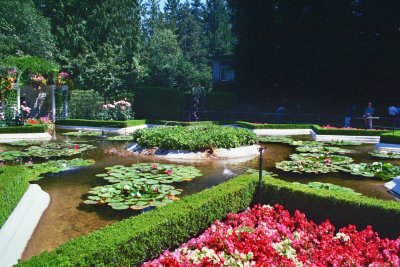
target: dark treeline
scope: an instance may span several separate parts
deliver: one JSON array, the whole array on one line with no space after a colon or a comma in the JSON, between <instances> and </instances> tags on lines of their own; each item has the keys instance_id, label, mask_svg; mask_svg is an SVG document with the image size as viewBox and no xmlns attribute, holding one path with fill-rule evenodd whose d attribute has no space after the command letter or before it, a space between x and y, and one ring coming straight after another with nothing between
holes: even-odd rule
<instances>
[{"instance_id":1,"label":"dark treeline","mask_svg":"<svg viewBox=\"0 0 400 267\"><path fill-rule=\"evenodd\" d=\"M192 0L188 1L168 0L162 10L158 0L104 0L100 1L78 0L0 0L0 60L10 55L31 55L55 61L66 71L72 74L76 88L87 89L94 89L99 92L106 98L110 98L128 93L134 93L134 88L142 85L167 87L187 91L200 87L211 91L211 57L233 52L235 42L230 21L230 13L226 0Z\"/></svg>"},{"instance_id":2,"label":"dark treeline","mask_svg":"<svg viewBox=\"0 0 400 267\"><path fill-rule=\"evenodd\" d=\"M238 82L238 89L247 103L275 107L286 100L286 106L290 111L297 107L304 111L340 112L344 106L355 103L360 107L365 106L367 101L372 101L381 113L386 114L387 105L400 105L400 0L331 0L327 1L307 0L292 1L288 0L229 0L234 16L234 30L237 35L238 43L236 50L236 63Z\"/></svg>"}]
</instances>

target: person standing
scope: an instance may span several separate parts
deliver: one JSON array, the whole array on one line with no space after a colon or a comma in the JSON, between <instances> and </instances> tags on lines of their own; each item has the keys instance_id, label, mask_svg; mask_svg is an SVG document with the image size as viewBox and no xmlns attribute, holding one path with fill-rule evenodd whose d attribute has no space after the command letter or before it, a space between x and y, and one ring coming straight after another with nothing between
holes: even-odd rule
<instances>
[{"instance_id":1,"label":"person standing","mask_svg":"<svg viewBox=\"0 0 400 267\"><path fill-rule=\"evenodd\" d=\"M373 114L374 116L374 108L372 108L372 103L370 102L368 102L367 106L364 110L363 116L365 119L365 128L367 128L367 120L368 122L368 128L371 129L373 128L372 119Z\"/></svg>"},{"instance_id":2,"label":"person standing","mask_svg":"<svg viewBox=\"0 0 400 267\"><path fill-rule=\"evenodd\" d=\"M351 119L354 115L355 109L356 111L356 106L354 105L352 106L348 106L350 107L346 108L345 117L345 122L344 127L346 128L350 128L351 126Z\"/></svg>"},{"instance_id":3,"label":"person standing","mask_svg":"<svg viewBox=\"0 0 400 267\"><path fill-rule=\"evenodd\" d=\"M397 122L398 108L394 106L390 106L388 109L388 113L389 117L392 122L393 127L396 127L397 126Z\"/></svg>"}]
</instances>

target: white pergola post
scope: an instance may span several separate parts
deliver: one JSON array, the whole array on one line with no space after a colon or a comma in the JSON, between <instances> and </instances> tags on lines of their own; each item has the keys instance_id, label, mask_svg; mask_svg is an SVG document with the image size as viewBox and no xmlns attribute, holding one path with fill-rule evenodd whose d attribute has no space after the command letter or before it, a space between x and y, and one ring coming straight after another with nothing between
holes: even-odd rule
<instances>
[{"instance_id":1,"label":"white pergola post","mask_svg":"<svg viewBox=\"0 0 400 267\"><path fill-rule=\"evenodd\" d=\"M56 106L55 95L56 85L51 85L51 89L52 105L52 119L54 123L56 119Z\"/></svg>"}]
</instances>

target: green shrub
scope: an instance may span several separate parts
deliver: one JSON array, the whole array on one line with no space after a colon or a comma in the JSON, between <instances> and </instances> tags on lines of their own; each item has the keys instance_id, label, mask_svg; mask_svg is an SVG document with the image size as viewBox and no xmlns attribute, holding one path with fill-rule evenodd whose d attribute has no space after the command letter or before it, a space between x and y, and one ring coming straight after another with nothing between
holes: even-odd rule
<instances>
[{"instance_id":1,"label":"green shrub","mask_svg":"<svg viewBox=\"0 0 400 267\"><path fill-rule=\"evenodd\" d=\"M147 123L146 120L138 120L116 121L94 120L74 119L69 119L65 120L58 120L54 123L57 125L72 126L78 126L99 127L104 127L119 128L123 128L135 126L143 125Z\"/></svg>"},{"instance_id":2,"label":"green shrub","mask_svg":"<svg viewBox=\"0 0 400 267\"><path fill-rule=\"evenodd\" d=\"M184 97L182 92L176 89L167 88L151 87L138 87L135 92L136 100L134 106L135 113L138 118L157 119L175 120L179 120L182 116L182 112L184 108Z\"/></svg>"},{"instance_id":3,"label":"green shrub","mask_svg":"<svg viewBox=\"0 0 400 267\"><path fill-rule=\"evenodd\" d=\"M336 129L336 128L329 129L322 128L322 127L318 125L314 125L313 124L312 129L315 133L322 135L338 135L359 136L379 136L384 133L386 133L389 131L385 130L372 130L354 129L350 129L340 128Z\"/></svg>"},{"instance_id":4,"label":"green shrub","mask_svg":"<svg viewBox=\"0 0 400 267\"><path fill-rule=\"evenodd\" d=\"M175 150L179 149L186 150L203 150L213 148L233 148L245 145L250 145L257 142L257 136L252 132L246 129L219 126L211 124L206 124L194 125L185 127L181 126L162 127L158 127L138 130L133 133L134 141L144 147L155 147Z\"/></svg>"},{"instance_id":5,"label":"green shrub","mask_svg":"<svg viewBox=\"0 0 400 267\"><path fill-rule=\"evenodd\" d=\"M312 124L278 124L258 123L253 123L242 121L237 121L236 124L238 126L247 128L252 129L311 129Z\"/></svg>"},{"instance_id":6,"label":"green shrub","mask_svg":"<svg viewBox=\"0 0 400 267\"><path fill-rule=\"evenodd\" d=\"M29 178L27 173L25 169L21 166L8 166L0 168L0 228L1 228L11 213L17 205L19 201L27 189L29 184Z\"/></svg>"},{"instance_id":7,"label":"green shrub","mask_svg":"<svg viewBox=\"0 0 400 267\"><path fill-rule=\"evenodd\" d=\"M388 131L387 133L383 133L381 136L380 141L382 143L399 144L400 144L400 131Z\"/></svg>"},{"instance_id":8,"label":"green shrub","mask_svg":"<svg viewBox=\"0 0 400 267\"><path fill-rule=\"evenodd\" d=\"M274 204L279 203L292 212L297 209L306 214L309 219L319 222L329 219L338 229L349 224L357 225L360 228L364 228L368 225L372 225L374 229L380 233L380 236L385 236L397 238L400 232L400 203L395 201L389 201L351 194L326 190L318 190L310 188L307 186L299 186L292 183L273 178L268 178L263 181L262 201L265 203Z\"/></svg>"},{"instance_id":9,"label":"green shrub","mask_svg":"<svg viewBox=\"0 0 400 267\"><path fill-rule=\"evenodd\" d=\"M158 255L165 250L179 245L208 227L216 220L221 220L230 212L237 212L245 209L251 204L256 188L256 177L242 176L196 194L182 198L181 200L114 224L82 237L77 238L61 246L50 253L45 252L19 264L19 266L33 266L37 267L44 266L138 266L143 262Z\"/></svg>"},{"instance_id":10,"label":"green shrub","mask_svg":"<svg viewBox=\"0 0 400 267\"><path fill-rule=\"evenodd\" d=\"M28 124L24 126L8 126L0 127L0 134L21 133L44 133L46 129L47 128L43 125L32 125Z\"/></svg>"},{"instance_id":11,"label":"green shrub","mask_svg":"<svg viewBox=\"0 0 400 267\"><path fill-rule=\"evenodd\" d=\"M95 90L74 90L70 92L69 113L69 117L76 119L98 119L101 112L101 107L104 101L103 97Z\"/></svg>"}]
</instances>

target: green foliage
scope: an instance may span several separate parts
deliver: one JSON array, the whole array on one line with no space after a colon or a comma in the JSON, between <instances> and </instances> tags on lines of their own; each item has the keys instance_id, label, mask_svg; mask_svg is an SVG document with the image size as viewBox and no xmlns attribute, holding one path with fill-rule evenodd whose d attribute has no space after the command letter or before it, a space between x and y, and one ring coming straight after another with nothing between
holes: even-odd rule
<instances>
[{"instance_id":1,"label":"green foliage","mask_svg":"<svg viewBox=\"0 0 400 267\"><path fill-rule=\"evenodd\" d=\"M283 205L287 209L292 212L297 209L306 214L308 218L320 223L328 219L335 225L337 229L349 225L347 224L357 225L357 228L362 229L371 224L375 231L379 232L380 236L397 238L400 231L400 226L398 222L400 219L400 202L377 199L374 198L341 192L325 190L317 190L303 186L299 186L292 183L269 177L263 180L262 197L262 203L274 205L276 203Z\"/></svg>"},{"instance_id":2,"label":"green foliage","mask_svg":"<svg viewBox=\"0 0 400 267\"><path fill-rule=\"evenodd\" d=\"M46 143L45 141L37 140L18 140L20 141L16 141L9 143L7 143L7 145L16 146L25 146L40 145Z\"/></svg>"},{"instance_id":3,"label":"green foliage","mask_svg":"<svg viewBox=\"0 0 400 267\"><path fill-rule=\"evenodd\" d=\"M119 136L115 136L107 137L106 140L111 141L133 141L133 136L129 135L123 135Z\"/></svg>"},{"instance_id":4,"label":"green foliage","mask_svg":"<svg viewBox=\"0 0 400 267\"><path fill-rule=\"evenodd\" d=\"M254 123L242 121L237 121L236 124L237 125L241 127L243 127L251 129L310 129L312 125L310 124L279 124L259 123Z\"/></svg>"},{"instance_id":5,"label":"green foliage","mask_svg":"<svg viewBox=\"0 0 400 267\"><path fill-rule=\"evenodd\" d=\"M0 229L18 203L20 199L28 188L29 183L28 182L30 177L24 167L20 166L5 166L0 168Z\"/></svg>"},{"instance_id":6,"label":"green foliage","mask_svg":"<svg viewBox=\"0 0 400 267\"><path fill-rule=\"evenodd\" d=\"M39 176L39 175L47 173L56 173L69 170L74 169L85 166L91 165L95 163L95 161L90 159L86 159L74 158L76 159L68 160L51 160L43 163L37 164L29 163L31 164L26 164L25 167L29 169L30 178L29 181L32 181L37 180L42 178L44 178Z\"/></svg>"},{"instance_id":7,"label":"green foliage","mask_svg":"<svg viewBox=\"0 0 400 267\"><path fill-rule=\"evenodd\" d=\"M30 125L28 124L24 126L8 126L0 127L0 134L19 133L44 133L45 131L45 126L43 125Z\"/></svg>"},{"instance_id":8,"label":"green foliage","mask_svg":"<svg viewBox=\"0 0 400 267\"><path fill-rule=\"evenodd\" d=\"M85 137L92 136L97 136L97 137L102 135L102 133L101 132L91 131L77 131L75 132L70 132L62 133L62 135L67 136Z\"/></svg>"},{"instance_id":9,"label":"green foliage","mask_svg":"<svg viewBox=\"0 0 400 267\"><path fill-rule=\"evenodd\" d=\"M144 182L148 184L168 184L176 182L189 181L194 178L202 175L200 171L195 167L191 166L175 165L170 164L150 163L141 163L135 164L129 167L118 165L111 167L107 167L108 172L105 174L99 174L95 176L101 177L109 182L113 183L117 183L125 181L133 181Z\"/></svg>"},{"instance_id":10,"label":"green foliage","mask_svg":"<svg viewBox=\"0 0 400 267\"><path fill-rule=\"evenodd\" d=\"M46 144L42 144L41 146L31 146L23 150L19 151L8 151L0 152L0 160L11 161L25 157L34 157L45 158L47 159L53 157L60 157L64 156L66 157L74 155L79 154L87 150L95 148L94 146L86 144L61 143L60 143L50 143Z\"/></svg>"},{"instance_id":11,"label":"green foliage","mask_svg":"<svg viewBox=\"0 0 400 267\"><path fill-rule=\"evenodd\" d=\"M158 127L138 130L133 133L134 139L140 146L150 148L155 147L176 150L180 149L185 150L201 150L219 148L233 148L245 145L249 145L257 143L257 136L252 132L246 129L233 128L214 125L197 125L188 127L176 126Z\"/></svg>"},{"instance_id":12,"label":"green foliage","mask_svg":"<svg viewBox=\"0 0 400 267\"><path fill-rule=\"evenodd\" d=\"M11 1L7 0L0 0L0 58L10 55L21 54L27 54L43 58L51 59L55 57L56 50L54 38L51 32L50 24L40 11L36 9L32 1L28 0Z\"/></svg>"},{"instance_id":13,"label":"green foliage","mask_svg":"<svg viewBox=\"0 0 400 267\"><path fill-rule=\"evenodd\" d=\"M322 153L302 153L298 154L293 154L289 156L291 160L298 161L303 161L320 162L322 163L339 165L346 164L353 162L353 159L350 157L338 155L329 155Z\"/></svg>"},{"instance_id":14,"label":"green foliage","mask_svg":"<svg viewBox=\"0 0 400 267\"><path fill-rule=\"evenodd\" d=\"M358 195L362 195L361 194L354 191L353 189L336 185L335 184L318 182L310 182L306 184L302 184L297 182L292 183L295 184L299 186L307 186L314 189L319 189L333 191L338 192L349 193Z\"/></svg>"},{"instance_id":15,"label":"green foliage","mask_svg":"<svg viewBox=\"0 0 400 267\"><path fill-rule=\"evenodd\" d=\"M138 120L118 121L114 121L96 120L74 119L69 119L65 120L57 120L55 124L57 125L72 126L83 126L100 127L121 128L131 127L134 126L138 126L146 124L146 120Z\"/></svg>"},{"instance_id":16,"label":"green foliage","mask_svg":"<svg viewBox=\"0 0 400 267\"><path fill-rule=\"evenodd\" d=\"M400 144L400 131L389 131L386 133L381 134L381 137L380 142L382 143L399 144Z\"/></svg>"},{"instance_id":17,"label":"green foliage","mask_svg":"<svg viewBox=\"0 0 400 267\"><path fill-rule=\"evenodd\" d=\"M114 224L85 236L74 239L51 252L45 252L26 261L19 263L19 266L107 266L111 265L124 266L138 266L144 261L157 256L167 248L177 246L206 228L217 219L221 220L230 212L237 212L245 209L251 204L255 191L257 179L255 176L241 176L194 195L183 197L180 201L176 201L170 204Z\"/></svg>"},{"instance_id":18,"label":"green foliage","mask_svg":"<svg viewBox=\"0 0 400 267\"><path fill-rule=\"evenodd\" d=\"M270 143L280 143L289 144L291 145L293 143L294 139L290 137L284 136L266 136L264 137L259 137L259 142Z\"/></svg>"},{"instance_id":19,"label":"green foliage","mask_svg":"<svg viewBox=\"0 0 400 267\"><path fill-rule=\"evenodd\" d=\"M315 153L330 154L337 153L335 154L340 154L353 153L354 151L346 149L335 147L323 146L319 147L305 146L297 146L296 149L297 152L305 153Z\"/></svg>"},{"instance_id":20,"label":"green foliage","mask_svg":"<svg viewBox=\"0 0 400 267\"><path fill-rule=\"evenodd\" d=\"M400 152L389 151L383 150L375 150L372 152L370 152L368 153L374 157L382 158L393 159L400 159Z\"/></svg>"},{"instance_id":21,"label":"green foliage","mask_svg":"<svg viewBox=\"0 0 400 267\"><path fill-rule=\"evenodd\" d=\"M312 125L312 129L316 134L325 135L339 135L360 136L379 136L384 133L385 133L389 132L386 130L373 130L353 129L342 128L336 129L325 129L318 125Z\"/></svg>"},{"instance_id":22,"label":"green foliage","mask_svg":"<svg viewBox=\"0 0 400 267\"><path fill-rule=\"evenodd\" d=\"M392 165L391 163L374 162L372 163L367 163L349 164L341 167L341 171L349 172L354 175L358 175L368 177L376 177L381 179L385 181L388 181L395 177L400 176L400 167Z\"/></svg>"},{"instance_id":23,"label":"green foliage","mask_svg":"<svg viewBox=\"0 0 400 267\"><path fill-rule=\"evenodd\" d=\"M155 119L176 120L181 118L184 107L184 99L183 94L179 91L175 89L168 88L150 87L138 87L135 92L136 98L135 106L135 110L137 117L151 119Z\"/></svg>"},{"instance_id":24,"label":"green foliage","mask_svg":"<svg viewBox=\"0 0 400 267\"><path fill-rule=\"evenodd\" d=\"M338 166L333 164L327 164L320 162L316 161L298 160L296 161L286 161L278 162L275 164L276 168L280 169L284 171L289 171L302 174L303 173L309 173L318 174L323 173L338 172Z\"/></svg>"},{"instance_id":25,"label":"green foliage","mask_svg":"<svg viewBox=\"0 0 400 267\"><path fill-rule=\"evenodd\" d=\"M94 119L98 119L101 112L101 106L103 103L103 98L97 91L91 90L73 90L70 94L69 113L69 117L75 119L85 119L89 120Z\"/></svg>"},{"instance_id":26,"label":"green foliage","mask_svg":"<svg viewBox=\"0 0 400 267\"><path fill-rule=\"evenodd\" d=\"M355 146L362 145L362 143L360 142L349 141L343 140L331 140L333 141L324 142L321 144L326 144L334 146Z\"/></svg>"}]
</instances>

